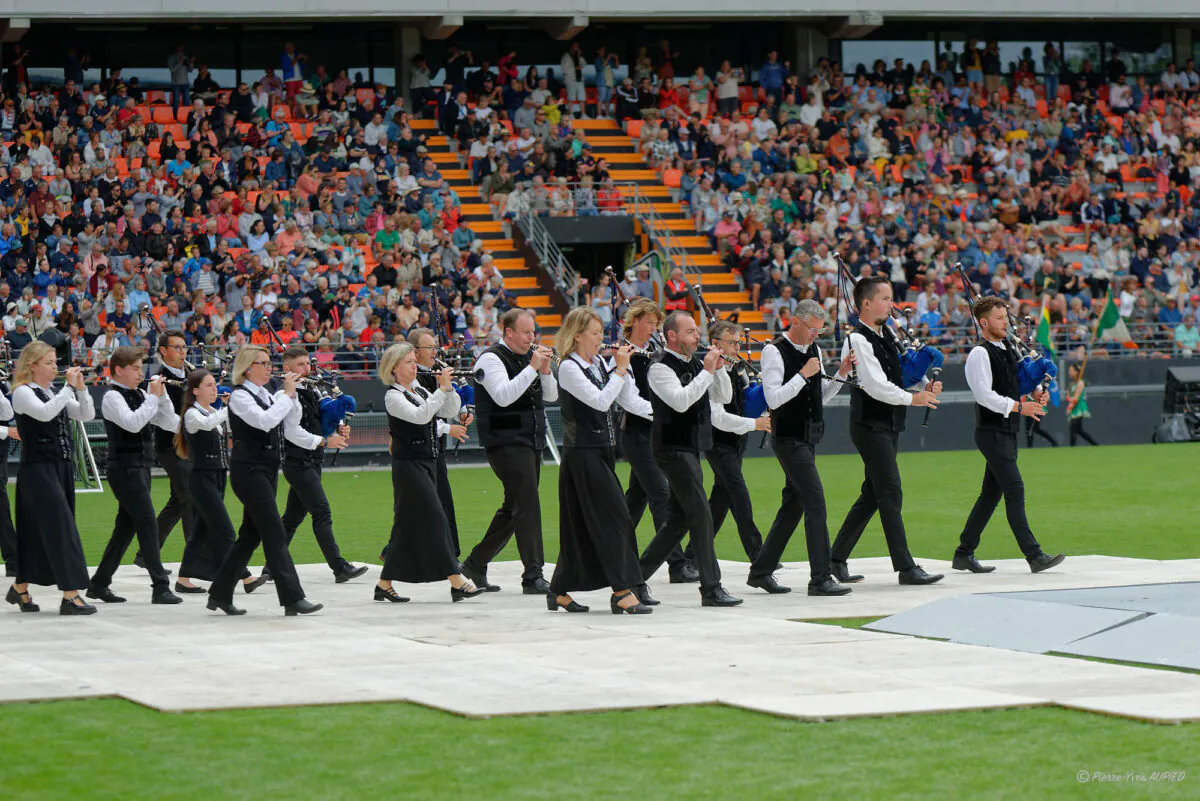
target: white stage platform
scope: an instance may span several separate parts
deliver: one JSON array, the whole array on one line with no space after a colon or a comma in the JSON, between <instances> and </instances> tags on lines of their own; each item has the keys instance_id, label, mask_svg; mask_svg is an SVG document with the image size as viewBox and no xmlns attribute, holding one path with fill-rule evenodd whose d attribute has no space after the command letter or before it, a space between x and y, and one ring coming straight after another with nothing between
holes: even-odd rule
<instances>
[{"instance_id":1,"label":"white stage platform","mask_svg":"<svg viewBox=\"0 0 1200 801\"><path fill-rule=\"evenodd\" d=\"M378 566L356 581L338 586L324 564L299 567L308 598L326 605L322 612L306 617L284 618L271 585L235 599L249 614L236 618L205 610L206 595L190 595L178 606L151 606L145 573L128 565L119 571L112 589L130 602L101 607L95 617L59 617L57 590L33 587L44 612L23 615L7 604L0 612L0 702L115 696L168 712L295 705L407 701L473 717L717 703L806 720L1052 705L1159 722L1200 721L1200 675L1094 662L802 622L814 619L889 615L957 594L1115 586L1195 580L1200 574L1200 560L1159 561L1074 555L1056 570L1032 576L1022 560L998 561L997 573L979 576L950 571L948 562L920 560L928 570L948 573L943 583L929 587L899 587L886 557L852 560L851 569L868 577L846 598L808 598L806 563L791 563L776 575L795 592L775 597L745 586L746 564L723 561L724 586L747 603L734 609L701 608L696 585L669 585L663 570L650 586L661 603L650 616L612 616L607 593L581 593L576 599L593 607L590 614L549 613L543 598L520 595L519 563L493 564L489 577L505 589L452 605L446 583L399 588L413 602L387 605L370 600Z\"/></svg>"}]
</instances>

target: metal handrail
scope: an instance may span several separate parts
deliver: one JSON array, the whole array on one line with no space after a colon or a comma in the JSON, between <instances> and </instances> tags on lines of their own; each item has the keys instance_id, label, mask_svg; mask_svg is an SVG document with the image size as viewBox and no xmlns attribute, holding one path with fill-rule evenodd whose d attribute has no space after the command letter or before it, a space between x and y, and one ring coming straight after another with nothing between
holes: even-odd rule
<instances>
[{"instance_id":1,"label":"metal handrail","mask_svg":"<svg viewBox=\"0 0 1200 801\"><path fill-rule=\"evenodd\" d=\"M516 221L542 267L548 272L559 292L564 296L571 307L578 306L580 289L579 274L570 264L537 214L522 214Z\"/></svg>"},{"instance_id":2,"label":"metal handrail","mask_svg":"<svg viewBox=\"0 0 1200 801\"><path fill-rule=\"evenodd\" d=\"M666 263L680 267L689 282L699 286L702 279L702 273L699 267L691 260L685 247L680 243L677 235L659 216L651 199L642 193L639 185L633 182L624 182L620 184L627 189L627 206L631 206L633 215L641 223L648 238Z\"/></svg>"}]
</instances>

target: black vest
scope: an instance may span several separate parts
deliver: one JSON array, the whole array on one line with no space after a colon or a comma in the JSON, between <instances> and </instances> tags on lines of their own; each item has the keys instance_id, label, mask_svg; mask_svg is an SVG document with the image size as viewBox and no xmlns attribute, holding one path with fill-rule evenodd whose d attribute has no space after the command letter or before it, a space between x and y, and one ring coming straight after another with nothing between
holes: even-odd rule
<instances>
[{"instance_id":1,"label":"black vest","mask_svg":"<svg viewBox=\"0 0 1200 801\"><path fill-rule=\"evenodd\" d=\"M860 388L854 387L851 390L851 422L886 431L899 432L904 430L906 417L907 406L896 406L879 401L873 398ZM903 388L903 382L901 362L895 346L888 336L877 334L860 322L854 329L853 333L860 334L870 346L888 381L897 386Z\"/></svg>"},{"instance_id":2,"label":"black vest","mask_svg":"<svg viewBox=\"0 0 1200 801\"><path fill-rule=\"evenodd\" d=\"M418 366L417 381L426 392L431 394L437 391L438 387L437 373L431 369L422 366ZM444 455L448 441L447 435L443 434L438 438L439 455Z\"/></svg>"},{"instance_id":3,"label":"black vest","mask_svg":"<svg viewBox=\"0 0 1200 801\"><path fill-rule=\"evenodd\" d=\"M508 406L501 406L493 400L481 382L476 383L477 424L481 443L486 448L510 445L521 445L541 450L545 445L545 417L541 378L534 379L525 392ZM531 354L517 355L505 346L499 344L489 348L484 352L496 355L503 365L510 380L516 377L530 362Z\"/></svg>"},{"instance_id":4,"label":"black vest","mask_svg":"<svg viewBox=\"0 0 1200 801\"><path fill-rule=\"evenodd\" d=\"M70 461L73 456L73 440L70 420L65 406L53 419L43 422L27 415L17 414L15 420L21 438L20 463L29 463L53 461ZM49 403L51 399L50 395L39 387L29 387L43 403Z\"/></svg>"},{"instance_id":5,"label":"black vest","mask_svg":"<svg viewBox=\"0 0 1200 801\"><path fill-rule=\"evenodd\" d=\"M185 428L185 436L187 440L192 464L192 469L208 471L227 471L229 464L228 439L224 424L216 429L207 431L199 430L194 433L187 433ZM201 410L200 414L207 414Z\"/></svg>"},{"instance_id":6,"label":"black vest","mask_svg":"<svg viewBox=\"0 0 1200 801\"><path fill-rule=\"evenodd\" d=\"M640 353L632 355L630 359L629 372L633 377L638 394L644 399L649 400L651 395L648 380L648 372L652 357ZM650 431L653 422L630 412L624 412L622 419L622 430L639 430Z\"/></svg>"},{"instance_id":7,"label":"black vest","mask_svg":"<svg viewBox=\"0 0 1200 801\"><path fill-rule=\"evenodd\" d=\"M671 450L698 453L709 450L712 446L711 408L707 392L682 413L677 412L651 390L650 399L653 409L652 444L655 449ZM686 386L696 379L703 370L703 365L700 359L694 356L686 362L664 350L654 355L652 363L662 363L677 375L682 385Z\"/></svg>"},{"instance_id":8,"label":"black vest","mask_svg":"<svg viewBox=\"0 0 1200 801\"><path fill-rule=\"evenodd\" d=\"M282 422L270 431L264 431L244 421L233 412L231 407L228 419L234 444L230 459L231 463L256 464L277 469L281 463L284 455L284 426ZM233 388L233 392L245 392L263 410L269 409L273 404L264 401L243 385L238 385Z\"/></svg>"},{"instance_id":9,"label":"black vest","mask_svg":"<svg viewBox=\"0 0 1200 801\"><path fill-rule=\"evenodd\" d=\"M1015 402L1019 400L1019 385L1017 369L1017 361L1014 353L1008 348L985 341L982 345L989 358L992 376L992 389L997 393ZM1020 424L1020 414L1011 412L1007 418L976 403L975 414L977 428L1014 433L1018 431Z\"/></svg>"},{"instance_id":10,"label":"black vest","mask_svg":"<svg viewBox=\"0 0 1200 801\"><path fill-rule=\"evenodd\" d=\"M732 399L722 407L730 414L740 417L745 417L745 391L749 384L749 380L743 369L735 369L728 371L732 387ZM725 431L713 426L712 435L714 445L722 445L737 449L743 447L749 435Z\"/></svg>"},{"instance_id":11,"label":"black vest","mask_svg":"<svg viewBox=\"0 0 1200 801\"><path fill-rule=\"evenodd\" d=\"M822 440L824 428L821 379L817 375L805 380L805 385L797 395L786 403L770 412L773 437L778 440L795 440L815 445ZM783 364L783 383L785 384L797 375L810 358L817 358L817 349L815 343L802 351L782 336L775 339L772 343L780 354Z\"/></svg>"},{"instance_id":12,"label":"black vest","mask_svg":"<svg viewBox=\"0 0 1200 801\"><path fill-rule=\"evenodd\" d=\"M104 423L107 437L108 463L110 467L136 468L151 468L154 463L154 425L148 422L139 432L130 432L113 422L106 419ZM113 385L108 391L119 395L131 411L136 411L146 402L154 402L141 389L128 389Z\"/></svg>"},{"instance_id":13,"label":"black vest","mask_svg":"<svg viewBox=\"0 0 1200 801\"><path fill-rule=\"evenodd\" d=\"M424 425L409 422L389 414L388 419L389 433L391 437L391 456L393 460L435 460L440 451L439 440L436 434L436 416ZM415 408L421 406L418 397L408 390L394 387L387 392L398 394Z\"/></svg>"},{"instance_id":14,"label":"black vest","mask_svg":"<svg viewBox=\"0 0 1200 801\"><path fill-rule=\"evenodd\" d=\"M182 411L185 389L182 383L167 383L164 388L166 394L170 399L175 412L178 416ZM155 448L159 451L168 450L174 451L174 433L154 426L154 433ZM157 364L149 373L149 377L160 375L172 381L181 381L186 379L186 374L182 380L161 365Z\"/></svg>"},{"instance_id":15,"label":"black vest","mask_svg":"<svg viewBox=\"0 0 1200 801\"><path fill-rule=\"evenodd\" d=\"M560 388L559 402L564 426L563 443L565 448L609 448L615 446L615 432L610 411L599 411ZM599 390L603 390L609 381L620 379L607 373L603 366L597 367L593 366L593 370L599 369L603 378L599 377L593 372L584 371L584 375ZM572 354L571 359L581 370L589 366Z\"/></svg>"},{"instance_id":16,"label":"black vest","mask_svg":"<svg viewBox=\"0 0 1200 801\"><path fill-rule=\"evenodd\" d=\"M321 436L321 424L320 399L315 391L305 388L297 387L296 396L301 405L301 414L300 427L306 431L315 435ZM324 447L319 445L315 449L309 450L285 440L285 449L286 457L293 460L322 464L324 456Z\"/></svg>"}]
</instances>

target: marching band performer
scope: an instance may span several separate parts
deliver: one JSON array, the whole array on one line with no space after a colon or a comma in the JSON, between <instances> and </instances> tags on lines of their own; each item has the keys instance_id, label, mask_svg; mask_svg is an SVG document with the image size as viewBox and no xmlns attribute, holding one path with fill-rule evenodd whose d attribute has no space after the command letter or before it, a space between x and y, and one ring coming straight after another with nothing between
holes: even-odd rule
<instances>
[{"instance_id":1,"label":"marching band performer","mask_svg":"<svg viewBox=\"0 0 1200 801\"><path fill-rule=\"evenodd\" d=\"M923 585L935 583L944 577L940 574L929 574L914 562L909 551L902 515L902 486L896 459L899 435L904 428L907 406L935 408L942 384L921 379L919 391L909 393L903 385L901 362L894 343L883 330L891 314L893 300L892 287L887 276L873 276L860 280L854 287L854 301L859 313L859 323L846 339L842 355L855 354L859 386L851 388L850 435L864 463L865 478L858 498L848 513L832 547L831 559L834 577L841 583L861 582L862 576L849 574L847 560L872 517L879 511L893 568L899 575L899 584Z\"/></svg>"},{"instance_id":2,"label":"marching band performer","mask_svg":"<svg viewBox=\"0 0 1200 801\"><path fill-rule=\"evenodd\" d=\"M282 388L272 396L266 388L272 371L269 353L263 346L244 345L239 350L233 366L233 388L228 405L228 419L233 441L229 475L231 487L243 505L243 519L236 542L225 557L209 589L208 609L222 611L229 615L245 614L232 603L233 587L245 574L249 559L261 541L267 566L271 572L279 601L287 616L313 613L324 607L306 599L287 546L287 539L276 503L279 470L284 454L284 421L297 407L295 373L284 373Z\"/></svg>"},{"instance_id":3,"label":"marching band performer","mask_svg":"<svg viewBox=\"0 0 1200 801\"><path fill-rule=\"evenodd\" d=\"M594 310L579 306L568 313L556 336L556 349L561 358L559 368L560 404L564 425L564 447L559 477L560 527L560 553L546 598L549 611L588 612L589 608L574 601L569 592L612 587L610 607L613 614L646 614L654 610L640 602L633 590L643 584L634 529L615 470L615 433L610 409L619 395L632 393L634 385L629 370L631 347L623 345L614 354L615 371L609 372L599 354L604 338L603 321Z\"/></svg>"},{"instance_id":4,"label":"marching band performer","mask_svg":"<svg viewBox=\"0 0 1200 801\"><path fill-rule=\"evenodd\" d=\"M809 596L836 596L850 593L850 588L838 585L831 577L830 544L823 487L815 463L815 449L824 434L823 406L835 397L842 385L839 381L828 381L823 388L818 377L823 371L821 353L815 341L823 329L826 313L823 307L813 299L799 301L788 331L763 347L760 364L765 396L771 412L773 449L785 476L780 506L762 549L752 562L748 584L773 592L786 591L772 577L781 557L802 516L805 524L806 546L810 565ZM846 354L840 366L838 378L845 379L852 369L852 355Z\"/></svg>"},{"instance_id":5,"label":"marching band performer","mask_svg":"<svg viewBox=\"0 0 1200 801\"><path fill-rule=\"evenodd\" d=\"M18 605L22 613L39 611L28 591L28 584L55 585L63 592L60 615L90 615L98 611L79 595L90 583L75 516L74 447L70 419L85 422L94 419L94 404L85 387L80 368L67 369L65 386L52 396L49 389L57 374L56 351L46 343L35 341L23 347L14 372L13 409L22 444L16 491L17 563L15 581L7 593L7 602Z\"/></svg>"},{"instance_id":6,"label":"marching band performer","mask_svg":"<svg viewBox=\"0 0 1200 801\"><path fill-rule=\"evenodd\" d=\"M552 349L534 345L535 318L528 309L512 308L501 317L502 341L486 350L476 361L478 431L490 465L504 486L504 498L484 536L463 562L463 573L481 588L490 589L486 573L489 562L501 551L515 532L523 568L522 592L528 595L543 595L550 588L543 575L544 560L540 503L538 488L546 431L545 402L558 399L558 386L550 371Z\"/></svg>"},{"instance_id":7,"label":"marching band performer","mask_svg":"<svg viewBox=\"0 0 1200 801\"><path fill-rule=\"evenodd\" d=\"M138 539L143 562L152 579L152 604L178 604L183 600L169 588L168 573L161 562L158 525L151 496L151 471L154 461L154 428L176 430L179 421L160 375L148 380L148 390L137 388L142 379L145 350L125 345L114 350L109 360L111 386L103 397L101 406L108 443L107 479L118 502L118 509L112 535L91 581L86 597L110 603L121 603L127 599L113 593L110 587L113 576L134 537Z\"/></svg>"},{"instance_id":8,"label":"marching band performer","mask_svg":"<svg viewBox=\"0 0 1200 801\"><path fill-rule=\"evenodd\" d=\"M1028 400L1022 401L1018 381L1018 355L1005 345L1010 317L1004 300L994 297L984 297L973 303L973 313L980 326L983 341L970 350L966 363L966 378L975 400L975 443L985 459L986 465L981 491L963 529L952 563L954 569L980 573L992 572L996 567L982 565L975 555L982 533L1001 499L1005 501L1007 521L1033 573L1055 567L1065 559L1064 553L1051 556L1042 550L1028 523L1025 510L1024 484L1017 463L1017 441L1021 416L1037 421L1044 415L1049 393L1043 389L1034 391Z\"/></svg>"},{"instance_id":9,"label":"marching band performer","mask_svg":"<svg viewBox=\"0 0 1200 801\"><path fill-rule=\"evenodd\" d=\"M696 554L702 606L735 606L743 602L725 591L721 584L721 574L714 550L712 520L705 491L699 455L712 447L711 405L708 391L711 384L718 383L717 400L727 402L731 391L727 372L719 369L723 358L719 350L711 349L701 361L695 354L700 342L700 333L695 321L687 312L674 312L665 319L666 349L654 355L648 374L653 414L652 439L655 460L667 478L671 496L670 509L666 520L640 558L643 578L648 580L689 530Z\"/></svg>"},{"instance_id":10,"label":"marching band performer","mask_svg":"<svg viewBox=\"0 0 1200 801\"><path fill-rule=\"evenodd\" d=\"M228 438L228 408L214 409L218 396L218 386L215 377L208 370L198 369L189 374L185 387L180 426L175 438L177 457L189 461L189 493L194 502L196 518L191 538L186 541L175 591L179 593L203 593L207 591L191 583L191 579L213 580L236 539L234 528L225 505L225 492L229 467ZM265 578L251 576L247 569L242 576L244 592L252 592L266 582Z\"/></svg>"},{"instance_id":11,"label":"marching band performer","mask_svg":"<svg viewBox=\"0 0 1200 801\"><path fill-rule=\"evenodd\" d=\"M436 456L441 444L433 418L457 419L461 400L451 384L452 370L447 368L438 373L438 389L432 393L427 392L417 381L417 356L412 344L406 342L390 346L383 354L379 370L380 379L389 387L385 395L385 407L388 414L395 516L381 575L374 592L375 601L404 602L410 600L394 591L393 582L424 583L448 579L453 603L486 592L463 574L451 543L449 523L437 492L436 475Z\"/></svg>"},{"instance_id":12,"label":"marching band performer","mask_svg":"<svg viewBox=\"0 0 1200 801\"><path fill-rule=\"evenodd\" d=\"M629 302L622 320L622 337L636 349L630 360L630 370L634 383L634 392L616 400L623 410L622 421L621 447L630 468L629 484L625 494L625 501L636 531L648 505L655 531L659 530L666 522L670 506L670 492L665 475L655 461L651 439L653 413L647 376L654 344L652 338L666 318L658 304L646 298L636 298ZM667 557L669 579L671 583L693 583L699 580L699 575L692 563L685 558L682 549L677 547Z\"/></svg>"}]
</instances>

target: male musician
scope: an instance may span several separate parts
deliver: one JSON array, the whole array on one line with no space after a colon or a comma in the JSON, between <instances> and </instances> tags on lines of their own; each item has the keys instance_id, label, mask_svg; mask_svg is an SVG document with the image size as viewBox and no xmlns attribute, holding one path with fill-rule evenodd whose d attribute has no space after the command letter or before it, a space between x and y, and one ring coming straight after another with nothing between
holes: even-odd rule
<instances>
[{"instance_id":1,"label":"male musician","mask_svg":"<svg viewBox=\"0 0 1200 801\"><path fill-rule=\"evenodd\" d=\"M494 591L486 578L487 566L515 533L523 567L522 592L528 595L544 595L550 587L543 574L544 559L538 486L546 431L545 402L558 399L558 386L550 370L552 349L542 346L534 347L535 319L531 311L515 307L501 316L502 340L482 353L475 363L476 397L479 435L491 467L504 486L504 498L482 539L463 562L462 573L479 587Z\"/></svg>"},{"instance_id":2,"label":"male musician","mask_svg":"<svg viewBox=\"0 0 1200 801\"><path fill-rule=\"evenodd\" d=\"M636 393L619 397L617 402L623 409L621 447L631 469L625 499L635 530L648 505L656 532L666 524L670 505L670 492L665 475L655 461L651 439L653 413L647 376L654 346L652 337L666 317L656 302L645 298L634 298L628 305L622 321L622 337L638 350L630 358L629 373L633 376ZM686 559L681 548L675 547L667 556L669 582L674 583L693 583L699 581L699 574L692 563Z\"/></svg>"},{"instance_id":3,"label":"male musician","mask_svg":"<svg viewBox=\"0 0 1200 801\"><path fill-rule=\"evenodd\" d=\"M285 420L285 457L283 463L283 473L289 485L285 510L281 518L289 547L299 525L311 513L313 533L327 563L333 572L336 583L344 583L367 572L367 566L355 566L342 557L333 532L332 512L321 482L324 448L341 449L346 448L349 429L344 425L334 434L326 437L321 434L320 397L315 389L299 384L296 388L296 398L299 402ZM307 350L302 347L290 347L283 354L283 372L297 375L298 381L308 376L312 368ZM263 575L270 576L269 570L264 568Z\"/></svg>"},{"instance_id":4,"label":"male musician","mask_svg":"<svg viewBox=\"0 0 1200 801\"><path fill-rule=\"evenodd\" d=\"M168 574L161 561L157 522L151 497L151 469L154 459L154 427L170 431L177 431L178 421L160 375L149 380L148 391L137 388L142 379L145 350L124 346L115 349L110 357L111 387L104 395L101 406L108 443L107 479L119 504L112 535L86 593L87 597L110 603L120 603L126 600L112 592L110 587L113 576L134 536L138 539L144 563L152 581L152 604L175 604L183 602L168 586Z\"/></svg>"},{"instance_id":5,"label":"male musician","mask_svg":"<svg viewBox=\"0 0 1200 801\"><path fill-rule=\"evenodd\" d=\"M893 568L899 575L899 583L906 585L932 584L944 578L942 574L930 574L914 562L909 551L902 516L902 484L896 460L899 435L904 428L907 406L936 408L942 383L922 379L916 392L907 391L903 386L901 361L893 332L885 330L892 311L893 291L888 276L871 276L861 280L854 286L854 300L859 313L859 322L844 344L843 355L855 354L859 386L851 388L850 434L852 442L864 462L865 478L858 498L848 513L833 545L831 555L833 575L841 583L862 581L862 576L849 574L847 562L850 554L875 512L879 511Z\"/></svg>"},{"instance_id":6,"label":"male musician","mask_svg":"<svg viewBox=\"0 0 1200 801\"><path fill-rule=\"evenodd\" d=\"M457 424L436 417L437 432L441 439L436 461L436 482L438 495L450 526L451 536L456 557L461 554L453 497L448 475L446 456L446 447L447 436L463 443L468 437L468 427L475 418L470 411L464 409L459 412ZM414 348L418 365L417 381L430 393L438 389L438 374L435 370L438 351L438 343L433 331L427 328L419 328L409 332L408 341Z\"/></svg>"},{"instance_id":7,"label":"male musician","mask_svg":"<svg viewBox=\"0 0 1200 801\"><path fill-rule=\"evenodd\" d=\"M807 299L799 302L787 332L763 347L760 364L765 397L771 412L772 446L786 478L780 506L762 549L751 564L748 584L773 592L785 591L772 576L799 520L804 517L807 552L810 564L809 596L840 596L852 591L832 580L829 536L823 487L815 463L815 449L824 434L823 406L837 394L842 385L839 381L828 381L822 386L822 356L815 339L824 331L825 309L816 301ZM843 356L837 378L845 380L852 368L852 355Z\"/></svg>"},{"instance_id":8,"label":"male musician","mask_svg":"<svg viewBox=\"0 0 1200 801\"><path fill-rule=\"evenodd\" d=\"M996 567L982 565L974 555L981 535L1000 500L1004 498L1009 526L1032 571L1037 573L1060 564L1065 558L1064 553L1051 556L1043 552L1026 519L1023 479L1017 465L1017 441L1021 416L1037 422L1044 414L1049 392L1037 390L1024 401L1020 398L1018 375L1018 355L1006 346L1009 318L1005 301L996 297L985 297L975 302L972 310L981 330L983 342L971 349L966 362L966 378L975 400L975 443L987 462L980 494L967 520L953 558L952 568L977 573L992 572Z\"/></svg>"},{"instance_id":9,"label":"male musician","mask_svg":"<svg viewBox=\"0 0 1200 801\"><path fill-rule=\"evenodd\" d=\"M713 524L714 538L719 532L727 513L732 512L743 548L752 562L763 545L762 536L753 518L753 507L743 475L742 464L749 432L770 430L770 418L749 418L745 416L745 391L750 382L744 367L730 365L739 361L740 328L732 322L719 320L710 325L708 334L710 346L719 350L725 359L718 369L730 375L731 397L725 404L716 399L717 386L710 387L710 398L712 402L712 447L704 453L713 473L713 486L708 501ZM693 560L693 549L690 543L684 554L689 560Z\"/></svg>"},{"instance_id":10,"label":"male musician","mask_svg":"<svg viewBox=\"0 0 1200 801\"><path fill-rule=\"evenodd\" d=\"M687 312L672 312L664 322L666 349L654 355L648 374L653 416L651 435L655 459L667 479L671 497L667 519L640 557L642 576L647 579L662 565L670 551L677 546L689 530L697 558L702 606L737 606L743 601L732 596L721 586L721 575L714 548L712 523L699 455L712 447L712 407L708 390L714 383L718 385L715 395L718 402L728 402L731 392L728 374L720 369L723 360L719 350L711 349L701 361L695 354L700 342L700 331L695 321Z\"/></svg>"}]
</instances>

